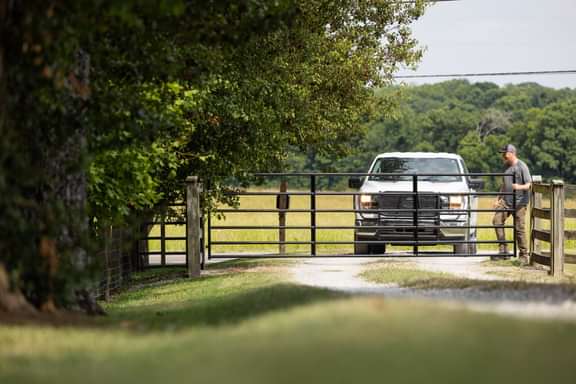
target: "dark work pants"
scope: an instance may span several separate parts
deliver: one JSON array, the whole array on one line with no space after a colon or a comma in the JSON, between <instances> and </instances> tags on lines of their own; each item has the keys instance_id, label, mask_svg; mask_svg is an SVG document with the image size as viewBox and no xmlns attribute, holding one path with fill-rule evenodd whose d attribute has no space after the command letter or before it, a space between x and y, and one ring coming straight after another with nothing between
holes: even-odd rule
<instances>
[{"instance_id":1,"label":"dark work pants","mask_svg":"<svg viewBox=\"0 0 576 384\"><path fill-rule=\"evenodd\" d=\"M515 228L517 245L519 250L519 257L528 256L526 229L525 230L526 222L526 206L517 207L515 212L505 211L503 210L510 209L503 200L500 200L496 209L499 210L494 214L493 223L496 232L497 240L501 241L505 241L505 231L502 227L505 223L506 220L513 212L515 216ZM506 244L500 244L500 252L507 250Z\"/></svg>"}]
</instances>

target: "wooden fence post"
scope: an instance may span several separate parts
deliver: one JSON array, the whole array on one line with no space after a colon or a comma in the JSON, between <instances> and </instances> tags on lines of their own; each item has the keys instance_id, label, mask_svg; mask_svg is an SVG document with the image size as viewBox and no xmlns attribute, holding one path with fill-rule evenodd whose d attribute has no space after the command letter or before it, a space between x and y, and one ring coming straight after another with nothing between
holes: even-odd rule
<instances>
[{"instance_id":1,"label":"wooden fence post","mask_svg":"<svg viewBox=\"0 0 576 384\"><path fill-rule=\"evenodd\" d=\"M558 278L562 276L564 268L564 183L560 180L553 180L551 186L552 191L551 198L551 275Z\"/></svg>"},{"instance_id":2,"label":"wooden fence post","mask_svg":"<svg viewBox=\"0 0 576 384\"><path fill-rule=\"evenodd\" d=\"M538 208L542 208L542 193L536 192L534 192L534 194L533 207ZM536 239L532 239L533 248L533 252L540 254L542 254L542 249L541 244L540 242L535 240ZM533 229L540 229L541 227L540 222L542 221L538 218L533 216ZM531 260L531 263L533 263L533 260Z\"/></svg>"},{"instance_id":3,"label":"wooden fence post","mask_svg":"<svg viewBox=\"0 0 576 384\"><path fill-rule=\"evenodd\" d=\"M530 202L530 261L529 259L530 265L534 265L534 258L531 256L535 253L541 255L541 243L534 238L534 230L539 230L541 227L540 223L541 223L540 219L534 215L534 208L538 209L542 208L542 193L536 191L532 188L532 194ZM533 175L532 180L533 184L542 182L542 177L539 175Z\"/></svg>"},{"instance_id":4,"label":"wooden fence post","mask_svg":"<svg viewBox=\"0 0 576 384\"><path fill-rule=\"evenodd\" d=\"M186 234L188 243L187 252L188 274L189 277L196 277L200 276L201 270L201 232L200 195L200 187L197 176L190 176L186 178L186 204L187 226L187 234Z\"/></svg>"}]
</instances>

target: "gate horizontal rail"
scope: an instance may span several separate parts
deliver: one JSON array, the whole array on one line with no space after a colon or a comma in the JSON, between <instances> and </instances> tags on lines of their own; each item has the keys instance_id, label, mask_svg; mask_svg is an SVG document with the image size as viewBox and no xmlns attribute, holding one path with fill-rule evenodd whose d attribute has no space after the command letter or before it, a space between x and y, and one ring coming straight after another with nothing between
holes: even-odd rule
<instances>
[{"instance_id":1,"label":"gate horizontal rail","mask_svg":"<svg viewBox=\"0 0 576 384\"><path fill-rule=\"evenodd\" d=\"M222 193L226 195L249 196L279 196L283 195L304 196L309 196L313 195L320 196L365 195L377 195L384 194L381 192L342 192L338 191L334 192L315 192L317 193L299 191L289 192L269 192L263 191L261 192L225 191ZM471 195L488 196L496 196L513 195L513 193L505 192L447 192L441 194L447 196ZM384 192L388 196L422 195L432 195L437 194L430 192L404 192L400 193L390 192Z\"/></svg>"},{"instance_id":2,"label":"gate horizontal rail","mask_svg":"<svg viewBox=\"0 0 576 384\"><path fill-rule=\"evenodd\" d=\"M261 254L213 254L209 259L260 259L264 258L268 259L272 258L285 259L319 258L348 258L355 257L381 259L382 258L389 258L424 257L429 258L436 257L440 258L451 257L469 257L470 255L462 253L442 253L434 252L420 251L417 255L402 253L387 253L386 255L366 254L332 254L328 255L320 254L312 256L305 254L298 255L296 254L288 254L284 255L259 253ZM478 253L473 257L489 257L494 256L494 254L488 253Z\"/></svg>"},{"instance_id":3,"label":"gate horizontal rail","mask_svg":"<svg viewBox=\"0 0 576 384\"><path fill-rule=\"evenodd\" d=\"M398 177L424 177L447 176L456 176L479 177L496 177L501 176L512 177L512 174L498 173L406 173L402 174L396 173L381 173L359 172L346 172L340 173L318 172L303 172L299 173L255 173L251 176L258 177L320 177L353 177L378 176L389 177L393 176Z\"/></svg>"},{"instance_id":4,"label":"gate horizontal rail","mask_svg":"<svg viewBox=\"0 0 576 384\"><path fill-rule=\"evenodd\" d=\"M251 218L246 220L246 225L212 225L212 215L205 221L207 225L207 258L237 257L242 258L277 257L295 258L308 257L349 257L353 256L374 257L405 257L406 253L387 253L374 255L370 252L349 254L339 251L335 254L318 254L316 245L381 245L412 246L412 256L493 256L495 253L478 253L476 244L512 244L516 255L516 234L513 230L513 240L477 240L475 229L515 229L515 215L513 215L513 225L480 225L475 222L477 214L504 212L510 214L516 211L516 193L472 190L451 192L433 191L419 191L419 184L429 181L424 178L439 177L460 177L460 182L469 184L469 177L511 177L514 184L514 175L499 173L447 173L429 174L367 173L255 173L254 178L279 178L284 179L309 177L309 191L249 191L229 190L221 192L228 196L266 197L277 196L277 208L216 208L212 212L218 214L250 214L261 215L278 214L279 218L288 214L307 214L310 225L272 225L254 225ZM411 184L411 191L370 191L319 191L316 182L323 177L365 177L390 178ZM309 240L268 240L213 240L213 231L250 231L275 230L282 232L298 230L309 231ZM248 246L252 245L276 245L283 247L290 245L310 245L310 253L265 252L257 253L233 252L213 255L212 246ZM317 208L317 199L330 196L351 197L354 207L349 209L333 208ZM475 207L476 199L488 196L501 198L512 196L512 207L487 209ZM354 214L354 222L349 225L317 225L317 217L322 214ZM318 231L354 230L354 241L316 239ZM288 206L290 196L307 197L308 208L292 208ZM454 245L454 252L420 250L418 246L431 246ZM389 207L378 207L383 199L395 199L396 205ZM367 240L361 236L370 231L376 231L376 240ZM364 206L359 201L369 196L370 203ZM463 252L456 251L457 246L464 246L469 251ZM456 235L441 234L455 230L460 232ZM451 203L453 199L460 198L458 203Z\"/></svg>"},{"instance_id":5,"label":"gate horizontal rail","mask_svg":"<svg viewBox=\"0 0 576 384\"><path fill-rule=\"evenodd\" d=\"M283 242L277 241L213 241L212 245L274 245L279 244L296 245L317 244L328 245L333 244L337 245L350 244L379 244L383 241L371 240L362 240L358 241L284 241ZM416 244L423 245L461 244L475 243L482 244L489 244L512 243L512 241L484 240L455 240L407 241L398 241L387 241L388 244L397 245L412 245Z\"/></svg>"},{"instance_id":6,"label":"gate horizontal rail","mask_svg":"<svg viewBox=\"0 0 576 384\"><path fill-rule=\"evenodd\" d=\"M294 226L212 226L212 229L230 229L228 230L241 229L267 230L276 229L309 229L313 228L325 230L336 229L365 229L365 226ZM395 225L393 226L370 226L370 229L392 229L399 228L410 229L419 228L419 226L409 225ZM458 226L458 228L473 229L471 228L485 229L494 228L494 226L484 225L477 225L475 226ZM446 228L446 226L440 225L427 225L426 228L438 229L442 228ZM511 225L505 225L503 226L499 226L499 228L515 228Z\"/></svg>"},{"instance_id":7,"label":"gate horizontal rail","mask_svg":"<svg viewBox=\"0 0 576 384\"><path fill-rule=\"evenodd\" d=\"M396 209L332 209L266 209L235 209L216 209L215 212L228 213L276 213L280 212L287 213L307 213L311 212L324 213L372 213L395 212L445 212L454 214L472 212L495 212L495 209L460 209L456 210L444 209L404 209L400 208ZM509 212L513 212L516 210L510 209L501 209L498 211Z\"/></svg>"}]
</instances>

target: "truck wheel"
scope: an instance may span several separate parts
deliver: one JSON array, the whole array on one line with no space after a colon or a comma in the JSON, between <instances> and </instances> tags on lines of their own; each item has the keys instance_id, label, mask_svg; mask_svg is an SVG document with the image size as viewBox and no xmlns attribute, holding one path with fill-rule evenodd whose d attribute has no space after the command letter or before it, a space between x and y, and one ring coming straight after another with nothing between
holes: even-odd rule
<instances>
[{"instance_id":1,"label":"truck wheel","mask_svg":"<svg viewBox=\"0 0 576 384\"><path fill-rule=\"evenodd\" d=\"M475 255L477 252L477 247L475 243L471 243L467 244L454 244L453 247L453 253L457 254L468 255Z\"/></svg>"},{"instance_id":2,"label":"truck wheel","mask_svg":"<svg viewBox=\"0 0 576 384\"><path fill-rule=\"evenodd\" d=\"M386 250L386 245L382 243L383 244L371 244L370 247L370 253L375 254L384 254Z\"/></svg>"},{"instance_id":3,"label":"truck wheel","mask_svg":"<svg viewBox=\"0 0 576 384\"><path fill-rule=\"evenodd\" d=\"M362 255L369 254L370 252L370 244L360 243L355 243L354 246L354 254L358 255ZM369 239L356 236L354 237L356 241L367 241L371 239Z\"/></svg>"}]
</instances>

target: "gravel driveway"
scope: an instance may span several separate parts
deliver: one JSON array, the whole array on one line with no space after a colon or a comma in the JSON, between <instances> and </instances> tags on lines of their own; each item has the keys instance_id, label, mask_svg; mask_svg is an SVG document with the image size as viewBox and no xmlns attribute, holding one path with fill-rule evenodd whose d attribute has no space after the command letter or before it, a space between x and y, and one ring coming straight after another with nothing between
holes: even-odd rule
<instances>
[{"instance_id":1,"label":"gravel driveway","mask_svg":"<svg viewBox=\"0 0 576 384\"><path fill-rule=\"evenodd\" d=\"M551 286L544 289L537 287L525 289L510 289L484 290L476 288L456 289L418 289L404 288L392 284L384 285L365 281L357 276L375 259L367 258L349 258L331 258L305 259L290 269L293 282L305 285L324 288L354 294L382 295L386 297L431 300L446 306L522 317L576 320L576 298L573 292L567 291L560 286ZM507 279L486 273L480 263L487 259L482 257L468 258L447 257L445 258L402 258L416 264L418 268L431 271L448 273L464 278L478 280L505 280Z\"/></svg>"}]
</instances>

